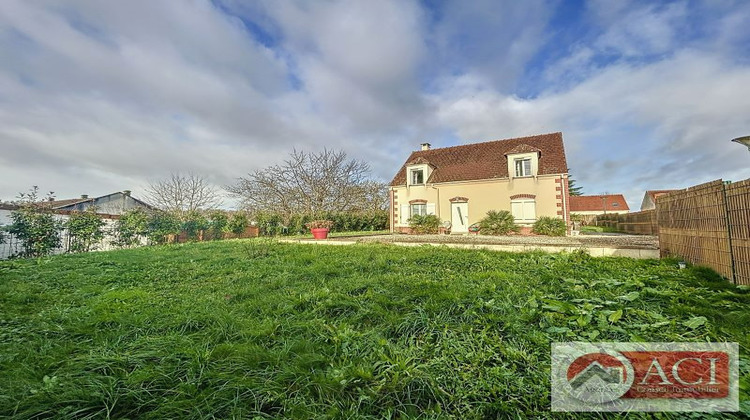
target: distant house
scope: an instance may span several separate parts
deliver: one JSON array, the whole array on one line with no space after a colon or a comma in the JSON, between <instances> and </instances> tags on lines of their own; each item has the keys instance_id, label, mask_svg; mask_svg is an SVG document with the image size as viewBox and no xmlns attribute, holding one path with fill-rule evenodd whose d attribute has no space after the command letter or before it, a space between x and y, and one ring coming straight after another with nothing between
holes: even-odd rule
<instances>
[{"instance_id":1,"label":"distant house","mask_svg":"<svg viewBox=\"0 0 750 420\"><path fill-rule=\"evenodd\" d=\"M582 216L583 220L589 222L595 215L606 214L624 214L629 212L629 207L623 195L619 194L611 194L607 195L570 196L570 209L571 215L577 215Z\"/></svg>"},{"instance_id":2,"label":"distant house","mask_svg":"<svg viewBox=\"0 0 750 420\"><path fill-rule=\"evenodd\" d=\"M0 203L0 226L12 224L11 214L14 210L18 210L19 206L9 203Z\"/></svg>"},{"instance_id":3,"label":"distant house","mask_svg":"<svg viewBox=\"0 0 750 420\"><path fill-rule=\"evenodd\" d=\"M142 208L148 210L155 209L150 205L132 196L129 190L124 191L112 193L107 195L91 198L87 195L83 195L79 198L71 199L54 200L46 203L54 210L62 212L73 211L83 211L93 206L99 214L119 215L136 208Z\"/></svg>"},{"instance_id":4,"label":"distant house","mask_svg":"<svg viewBox=\"0 0 750 420\"><path fill-rule=\"evenodd\" d=\"M432 149L429 143L423 143L421 150L412 152L390 183L391 221L392 230L398 232L409 232L408 220L414 215L434 214L451 227L452 233L467 233L470 226L479 221L491 210L505 210L511 212L517 223L529 230L531 225L542 215L569 221L568 184L568 173L562 133L548 134Z\"/></svg>"},{"instance_id":5,"label":"distant house","mask_svg":"<svg viewBox=\"0 0 750 420\"><path fill-rule=\"evenodd\" d=\"M660 196L678 190L650 190L646 191L640 208L641 211L655 209L656 205L656 198Z\"/></svg>"}]
</instances>

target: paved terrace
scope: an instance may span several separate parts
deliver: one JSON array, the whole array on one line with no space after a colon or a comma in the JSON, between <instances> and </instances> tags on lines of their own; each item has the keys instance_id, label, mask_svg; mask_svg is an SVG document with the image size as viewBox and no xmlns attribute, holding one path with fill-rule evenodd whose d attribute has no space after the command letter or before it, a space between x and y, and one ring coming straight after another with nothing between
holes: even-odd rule
<instances>
[{"instance_id":1,"label":"paved terrace","mask_svg":"<svg viewBox=\"0 0 750 420\"><path fill-rule=\"evenodd\" d=\"M564 237L530 236L496 236L458 235L414 235L395 234L352 237L330 238L326 240L302 239L286 239L282 242L336 245L350 245L360 243L388 243L400 246L442 245L456 248L485 249L501 251L520 252L540 249L549 252L574 251L580 249L585 249L593 256L619 256L635 258L659 258L658 238L654 236L614 234L583 235Z\"/></svg>"}]
</instances>

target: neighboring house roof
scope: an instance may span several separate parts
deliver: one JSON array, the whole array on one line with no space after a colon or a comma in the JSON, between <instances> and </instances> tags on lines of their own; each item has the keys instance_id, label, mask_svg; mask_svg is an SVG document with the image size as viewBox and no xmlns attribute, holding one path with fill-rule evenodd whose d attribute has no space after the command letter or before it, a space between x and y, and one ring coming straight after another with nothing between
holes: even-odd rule
<instances>
[{"instance_id":1,"label":"neighboring house roof","mask_svg":"<svg viewBox=\"0 0 750 420\"><path fill-rule=\"evenodd\" d=\"M61 207L64 207L70 205L89 201L93 201L95 199L88 199L90 198L84 199L79 198L77 199L70 199L54 200L50 200L43 203L48 206L54 209Z\"/></svg>"},{"instance_id":2,"label":"neighboring house roof","mask_svg":"<svg viewBox=\"0 0 750 420\"><path fill-rule=\"evenodd\" d=\"M657 197L671 192L678 191L680 191L675 189L671 189L669 190L650 190L646 191L646 193L654 202Z\"/></svg>"},{"instance_id":3,"label":"neighboring house roof","mask_svg":"<svg viewBox=\"0 0 750 420\"><path fill-rule=\"evenodd\" d=\"M121 192L117 192L97 197L93 197L72 199L67 199L48 201L44 204L51 206L52 209L59 210L65 210L69 208L74 208L78 204L90 202L90 203L94 203L99 200L112 196L116 195L127 195ZM136 202L152 210L154 207L132 196L128 192L127 196Z\"/></svg>"},{"instance_id":4,"label":"neighboring house roof","mask_svg":"<svg viewBox=\"0 0 750 420\"><path fill-rule=\"evenodd\" d=\"M538 175L557 174L567 173L567 164L561 132L553 133L526 137L492 141L450 147L416 151L412 152L391 182L391 186L406 185L406 166L418 161L428 163L434 168L426 183L433 183L504 178L509 176L506 155L516 153L540 152Z\"/></svg>"},{"instance_id":5,"label":"neighboring house roof","mask_svg":"<svg viewBox=\"0 0 750 420\"><path fill-rule=\"evenodd\" d=\"M675 189L671 189L667 190L647 190L644 195L641 205L641 210L647 210L654 209L657 197L667 194L674 191L680 191Z\"/></svg>"},{"instance_id":6,"label":"neighboring house roof","mask_svg":"<svg viewBox=\"0 0 750 420\"><path fill-rule=\"evenodd\" d=\"M621 194L612 194L610 195L599 195L577 196L570 196L570 212L617 211L628 211L629 207L623 195Z\"/></svg>"}]
</instances>

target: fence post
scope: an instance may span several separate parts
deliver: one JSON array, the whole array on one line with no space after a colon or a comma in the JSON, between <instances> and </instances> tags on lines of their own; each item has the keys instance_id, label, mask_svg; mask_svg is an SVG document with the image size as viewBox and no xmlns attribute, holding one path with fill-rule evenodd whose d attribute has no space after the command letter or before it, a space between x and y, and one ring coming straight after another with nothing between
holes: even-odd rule
<instances>
[{"instance_id":1,"label":"fence post","mask_svg":"<svg viewBox=\"0 0 750 420\"><path fill-rule=\"evenodd\" d=\"M733 237L732 228L729 212L729 200L727 196L726 187L726 182L722 182L722 190L724 198L724 208L726 220L728 237L729 251L731 266L732 280L735 285L737 284L737 279L733 246L732 237Z\"/></svg>"}]
</instances>

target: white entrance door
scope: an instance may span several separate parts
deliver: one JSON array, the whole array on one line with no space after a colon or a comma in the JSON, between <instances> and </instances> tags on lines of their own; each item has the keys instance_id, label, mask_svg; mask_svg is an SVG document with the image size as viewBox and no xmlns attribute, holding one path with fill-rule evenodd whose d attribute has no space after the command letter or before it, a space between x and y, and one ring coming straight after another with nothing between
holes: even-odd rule
<instances>
[{"instance_id":1,"label":"white entrance door","mask_svg":"<svg viewBox=\"0 0 750 420\"><path fill-rule=\"evenodd\" d=\"M468 203L451 203L451 221L452 225L451 232L454 233L467 233L469 225L468 214Z\"/></svg>"}]
</instances>

